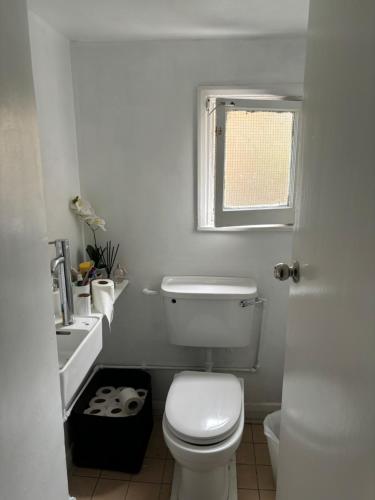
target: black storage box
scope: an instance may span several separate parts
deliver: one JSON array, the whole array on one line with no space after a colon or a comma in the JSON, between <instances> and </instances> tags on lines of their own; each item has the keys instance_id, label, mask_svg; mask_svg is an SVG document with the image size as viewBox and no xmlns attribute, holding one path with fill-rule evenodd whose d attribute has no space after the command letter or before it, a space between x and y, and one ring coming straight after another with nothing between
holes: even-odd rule
<instances>
[{"instance_id":1,"label":"black storage box","mask_svg":"<svg viewBox=\"0 0 375 500\"><path fill-rule=\"evenodd\" d=\"M93 377L75 405L70 418L70 428L73 445L73 461L76 466L116 470L135 474L140 471L153 426L151 377L146 371L135 369L105 368L98 371ZM103 386L142 388L148 391L143 407L137 415L125 417L109 417L84 414L84 410L89 406L89 401L96 395L96 391Z\"/></svg>"}]
</instances>

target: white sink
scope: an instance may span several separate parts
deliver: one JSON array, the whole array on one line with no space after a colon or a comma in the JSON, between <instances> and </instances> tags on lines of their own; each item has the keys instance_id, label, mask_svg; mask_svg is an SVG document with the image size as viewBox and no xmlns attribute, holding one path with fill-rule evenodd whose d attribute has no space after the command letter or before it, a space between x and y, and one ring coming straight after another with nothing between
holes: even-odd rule
<instances>
[{"instance_id":1,"label":"white sink","mask_svg":"<svg viewBox=\"0 0 375 500\"><path fill-rule=\"evenodd\" d=\"M62 404L64 409L68 408L69 404L82 383L98 355L102 349L102 319L99 317L75 317L74 324L68 326L56 325L56 333L58 354L60 381Z\"/></svg>"}]
</instances>

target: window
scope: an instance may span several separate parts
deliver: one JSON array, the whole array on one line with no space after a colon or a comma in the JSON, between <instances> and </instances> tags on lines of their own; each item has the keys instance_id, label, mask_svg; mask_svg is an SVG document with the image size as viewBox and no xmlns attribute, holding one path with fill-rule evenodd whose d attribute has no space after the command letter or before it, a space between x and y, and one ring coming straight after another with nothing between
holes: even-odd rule
<instances>
[{"instance_id":1,"label":"window","mask_svg":"<svg viewBox=\"0 0 375 500\"><path fill-rule=\"evenodd\" d=\"M201 87L199 91L198 130L198 229L242 228L247 227L273 226L286 227L294 224L294 183L297 154L298 123L301 100L280 95L242 89L224 89ZM293 85L292 90L300 90L299 86Z\"/></svg>"}]
</instances>

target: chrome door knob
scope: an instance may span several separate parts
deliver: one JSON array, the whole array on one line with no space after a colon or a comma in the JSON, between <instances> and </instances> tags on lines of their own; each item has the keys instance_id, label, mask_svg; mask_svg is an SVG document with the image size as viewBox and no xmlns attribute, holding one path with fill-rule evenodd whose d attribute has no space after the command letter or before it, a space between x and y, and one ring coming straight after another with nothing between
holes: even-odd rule
<instances>
[{"instance_id":1,"label":"chrome door knob","mask_svg":"<svg viewBox=\"0 0 375 500\"><path fill-rule=\"evenodd\" d=\"M284 263L278 263L274 268L274 277L280 281L284 281L290 278L291 277L295 283L299 282L300 278L300 267L298 262L296 262L291 266L290 266Z\"/></svg>"}]
</instances>

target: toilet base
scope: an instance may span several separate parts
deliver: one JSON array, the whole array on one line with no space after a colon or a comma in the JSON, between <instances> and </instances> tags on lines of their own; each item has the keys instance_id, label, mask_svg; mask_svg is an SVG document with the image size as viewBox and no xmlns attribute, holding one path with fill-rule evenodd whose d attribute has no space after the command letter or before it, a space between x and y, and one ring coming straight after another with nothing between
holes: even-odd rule
<instances>
[{"instance_id":1,"label":"toilet base","mask_svg":"<svg viewBox=\"0 0 375 500\"><path fill-rule=\"evenodd\" d=\"M228 477L229 481L228 490L228 500L237 500L237 486L236 463L236 457L234 456L231 460L229 464L229 472ZM178 495L179 488L181 475L181 466L175 462L173 478L172 484L172 488L170 500L179 500Z\"/></svg>"}]
</instances>

